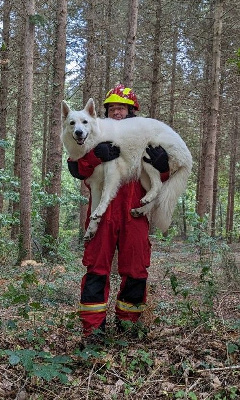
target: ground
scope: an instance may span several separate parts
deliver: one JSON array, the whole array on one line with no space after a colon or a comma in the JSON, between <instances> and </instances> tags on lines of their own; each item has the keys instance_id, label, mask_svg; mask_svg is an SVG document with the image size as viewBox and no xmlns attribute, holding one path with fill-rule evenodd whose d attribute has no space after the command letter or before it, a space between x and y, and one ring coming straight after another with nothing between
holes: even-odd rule
<instances>
[{"instance_id":1,"label":"ground","mask_svg":"<svg viewBox=\"0 0 240 400\"><path fill-rule=\"evenodd\" d=\"M66 264L47 264L31 261L24 263L19 267L3 267L0 292L1 297L0 376L0 399L36 400L45 399L136 399L208 399L217 400L240 399L240 293L239 286L240 252L237 245L228 248L217 242L206 246L186 244L182 241L168 242L152 238L152 261L149 269L148 292L148 304L137 330L130 326L127 332L119 334L114 327L114 302L119 283L118 274L112 274L106 339L103 344L89 346L86 350L81 348L82 334L77 312L79 297L79 284L83 271L80 261Z\"/></svg>"}]
</instances>

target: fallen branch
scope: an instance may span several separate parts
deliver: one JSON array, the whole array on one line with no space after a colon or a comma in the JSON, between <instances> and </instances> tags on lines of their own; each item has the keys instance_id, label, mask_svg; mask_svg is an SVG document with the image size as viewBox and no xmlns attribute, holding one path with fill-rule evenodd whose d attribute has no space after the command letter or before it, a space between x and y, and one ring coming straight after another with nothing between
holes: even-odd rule
<instances>
[{"instance_id":1,"label":"fallen branch","mask_svg":"<svg viewBox=\"0 0 240 400\"><path fill-rule=\"evenodd\" d=\"M222 367L210 368L206 369L196 370L197 373L208 371L214 372L215 371L220 371L229 370L240 369L240 365L234 365L232 366Z\"/></svg>"}]
</instances>

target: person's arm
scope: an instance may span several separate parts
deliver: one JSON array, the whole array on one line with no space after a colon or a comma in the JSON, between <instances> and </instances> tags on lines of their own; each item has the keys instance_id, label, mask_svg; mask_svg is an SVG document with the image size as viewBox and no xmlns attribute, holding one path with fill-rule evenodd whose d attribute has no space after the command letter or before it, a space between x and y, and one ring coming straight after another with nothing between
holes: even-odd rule
<instances>
[{"instance_id":1,"label":"person's arm","mask_svg":"<svg viewBox=\"0 0 240 400\"><path fill-rule=\"evenodd\" d=\"M84 156L76 161L72 161L71 159L67 159L69 171L73 177L83 180L91 176L95 168L103 162L107 162L119 157L120 151L119 147L113 146L111 142L101 142L93 149Z\"/></svg>"},{"instance_id":2,"label":"person's arm","mask_svg":"<svg viewBox=\"0 0 240 400\"><path fill-rule=\"evenodd\" d=\"M160 172L161 181L163 182L167 180L168 180L170 174L168 160L168 155L166 151L160 146L158 146L154 148L153 146L149 145L146 151L149 157L150 158L148 158L144 156L143 159L145 162L149 163L156 169Z\"/></svg>"}]
</instances>

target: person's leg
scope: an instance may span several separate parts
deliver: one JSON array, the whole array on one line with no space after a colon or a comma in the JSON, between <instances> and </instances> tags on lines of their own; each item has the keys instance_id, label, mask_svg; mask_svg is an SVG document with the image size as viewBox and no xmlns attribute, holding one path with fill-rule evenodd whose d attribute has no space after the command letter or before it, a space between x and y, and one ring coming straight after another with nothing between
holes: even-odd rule
<instances>
[{"instance_id":1,"label":"person's leg","mask_svg":"<svg viewBox=\"0 0 240 400\"><path fill-rule=\"evenodd\" d=\"M139 318L145 307L146 297L146 278L133 278L125 275L122 276L122 280L119 293L118 292L116 307L116 316L118 320L122 320L126 321L136 322Z\"/></svg>"},{"instance_id":2,"label":"person's leg","mask_svg":"<svg viewBox=\"0 0 240 400\"><path fill-rule=\"evenodd\" d=\"M118 320L128 320L134 322L138 320L144 308L146 301L146 283L148 275L147 269L150 264L150 254L151 246L148 237L149 225L146 217L140 217L136 219L134 218L123 226L120 232L119 239L119 273L122 278L120 289L117 297L116 310L116 316Z\"/></svg>"},{"instance_id":3,"label":"person's leg","mask_svg":"<svg viewBox=\"0 0 240 400\"><path fill-rule=\"evenodd\" d=\"M114 226L103 216L98 228L96 235L88 242L85 245L85 250L83 258L83 263L87 268L87 273L83 276L81 284L81 296L79 312L83 327L84 336L89 336L94 330L99 329L104 331L106 319L107 303L109 295L109 278L111 269L111 265L116 245L116 235L114 232Z\"/></svg>"},{"instance_id":4,"label":"person's leg","mask_svg":"<svg viewBox=\"0 0 240 400\"><path fill-rule=\"evenodd\" d=\"M81 286L81 299L79 311L80 312L80 316L83 326L84 335L87 336L91 334L94 330L98 329L105 330L106 315L107 307L107 303L109 292L109 275L98 275L94 273L87 272L82 279Z\"/></svg>"}]
</instances>

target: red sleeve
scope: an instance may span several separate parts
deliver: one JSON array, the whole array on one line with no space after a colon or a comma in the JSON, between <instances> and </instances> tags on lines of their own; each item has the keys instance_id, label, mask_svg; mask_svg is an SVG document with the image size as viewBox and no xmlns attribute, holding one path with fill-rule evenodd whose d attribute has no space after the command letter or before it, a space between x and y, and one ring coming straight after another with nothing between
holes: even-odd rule
<instances>
[{"instance_id":1,"label":"red sleeve","mask_svg":"<svg viewBox=\"0 0 240 400\"><path fill-rule=\"evenodd\" d=\"M164 182L168 180L169 178L169 174L170 176L169 171L165 172L160 173L160 177L162 182Z\"/></svg>"},{"instance_id":2,"label":"red sleeve","mask_svg":"<svg viewBox=\"0 0 240 400\"><path fill-rule=\"evenodd\" d=\"M86 155L79 159L78 160L78 168L79 174L87 178L91 176L96 166L100 165L103 162L97 157L96 157L93 150L92 149L89 153L85 154Z\"/></svg>"}]
</instances>

